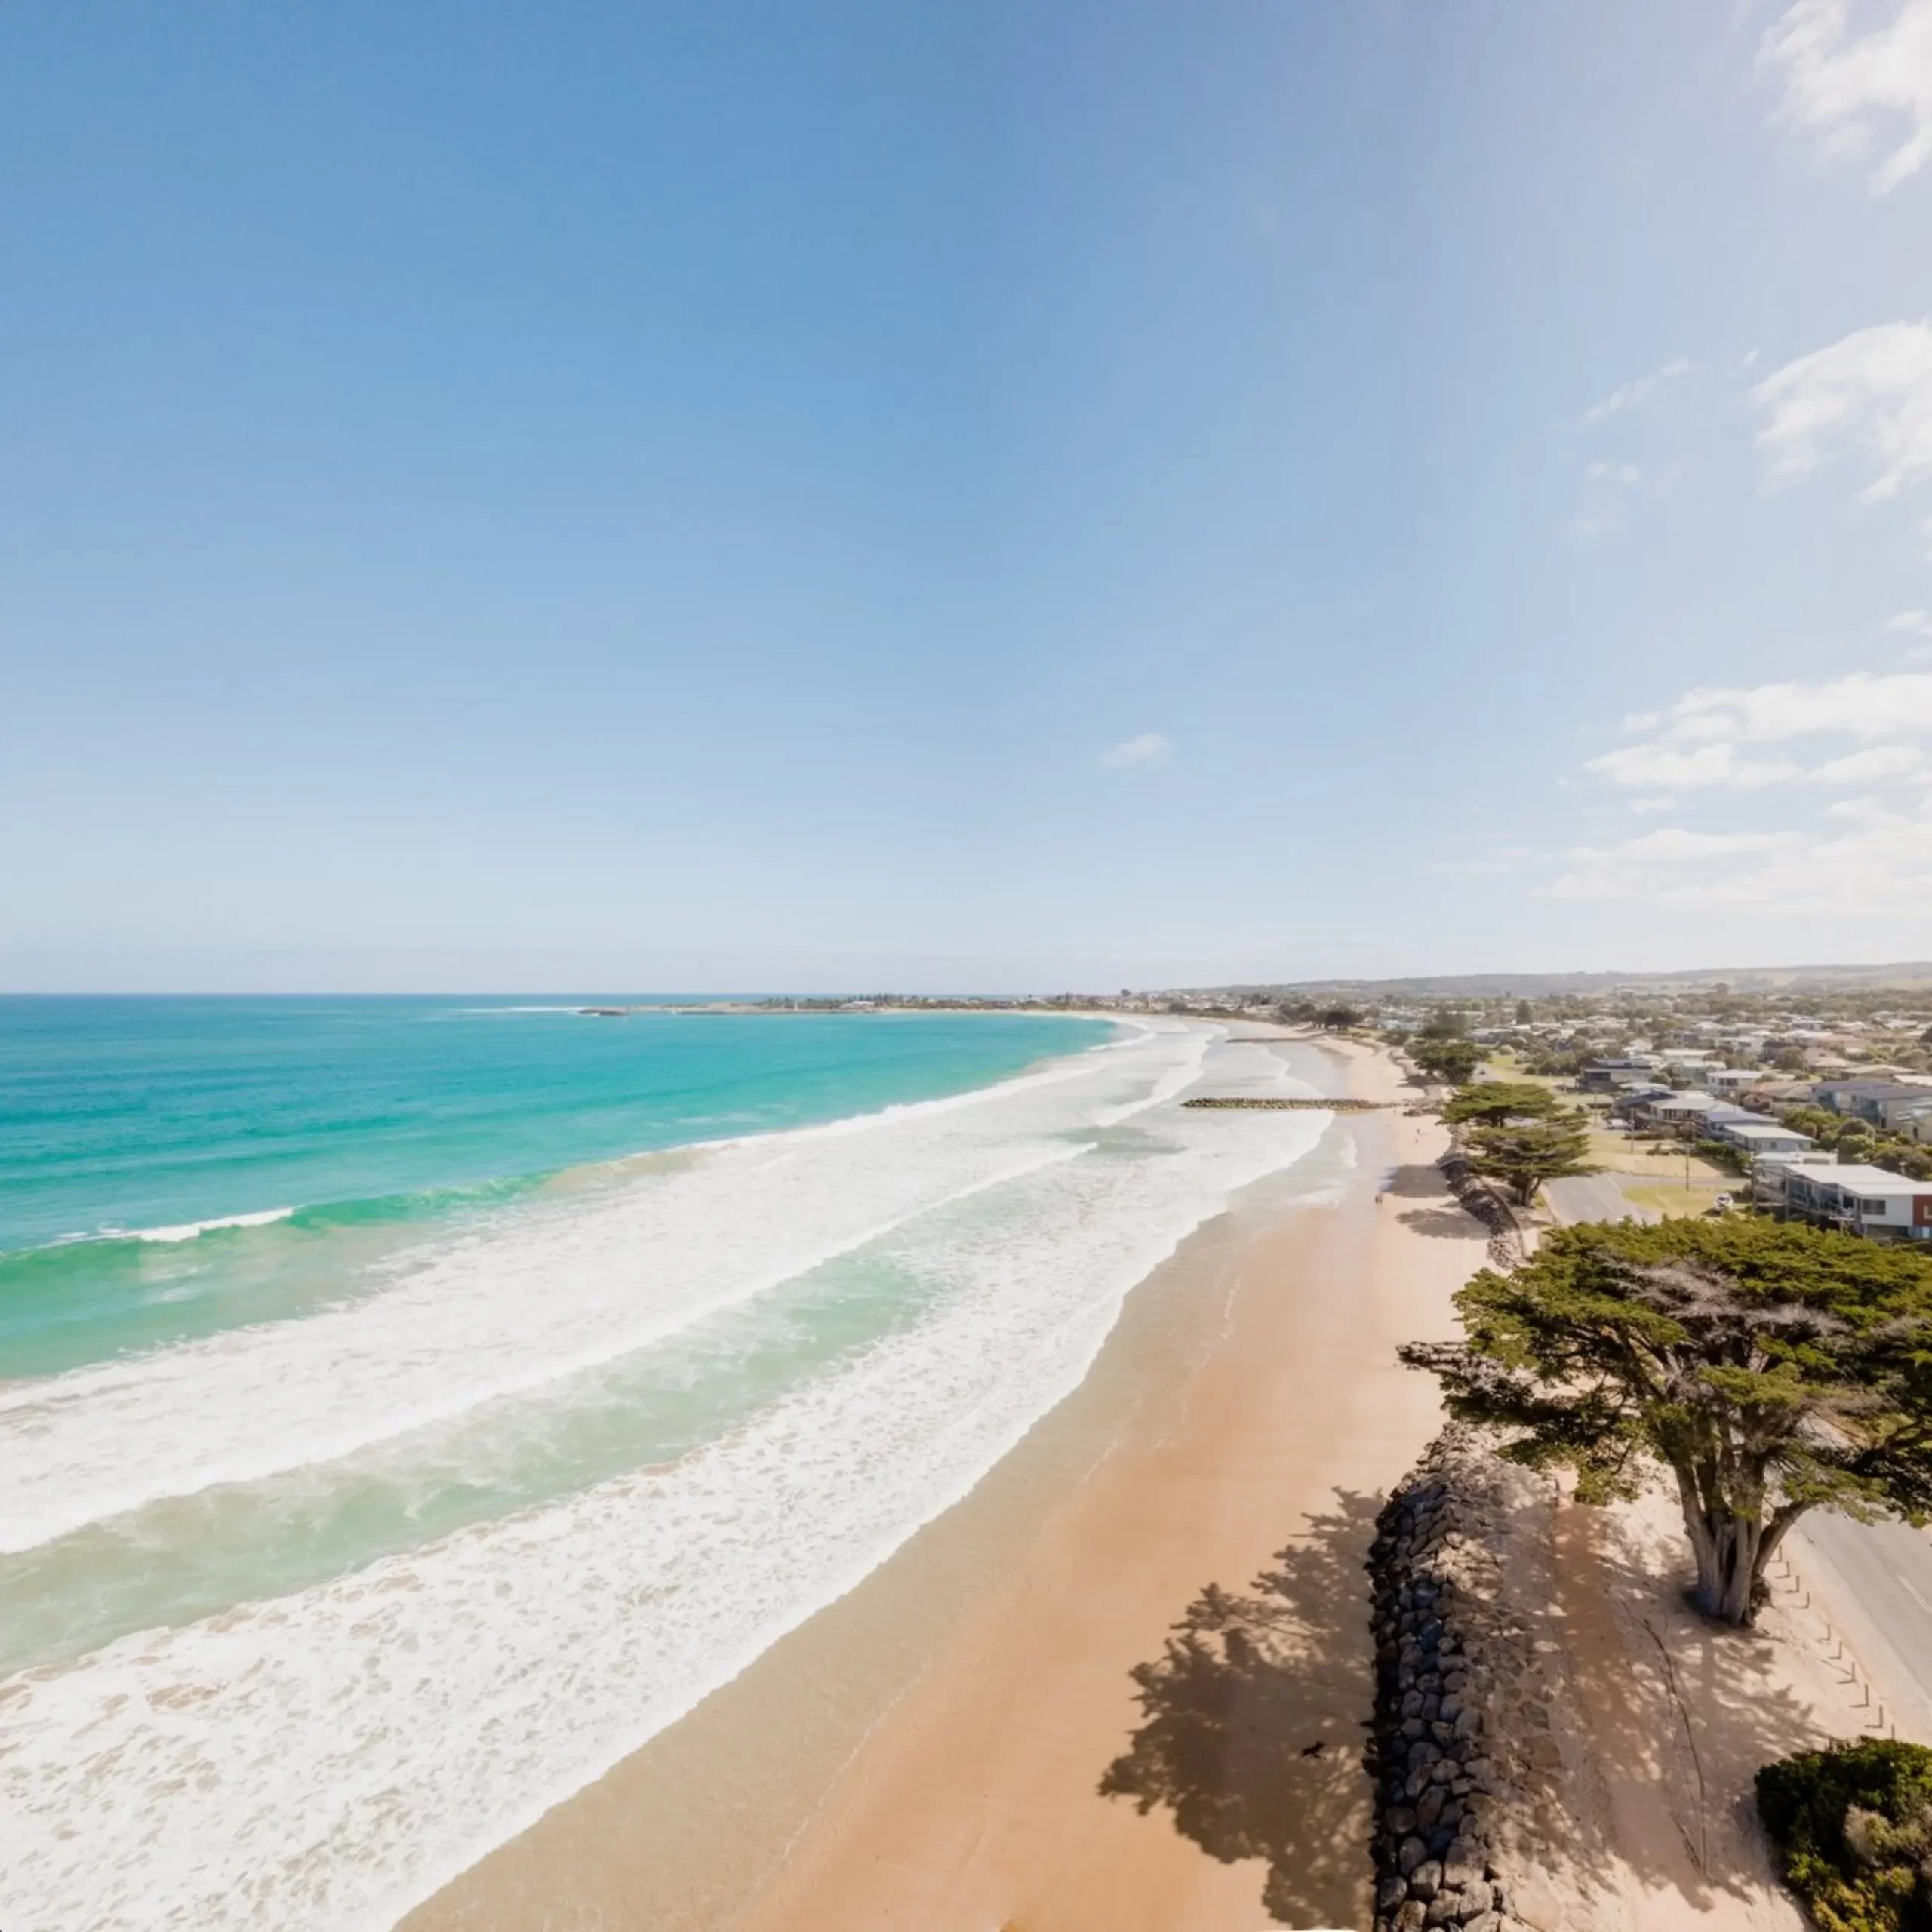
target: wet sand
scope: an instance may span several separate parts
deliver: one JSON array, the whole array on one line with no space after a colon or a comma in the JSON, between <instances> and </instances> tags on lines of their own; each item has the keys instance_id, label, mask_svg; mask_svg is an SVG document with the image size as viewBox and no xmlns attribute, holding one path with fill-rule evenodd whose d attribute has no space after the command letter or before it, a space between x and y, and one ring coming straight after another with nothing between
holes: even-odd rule
<instances>
[{"instance_id":1,"label":"wet sand","mask_svg":"<svg viewBox=\"0 0 1932 1932\"><path fill-rule=\"evenodd\" d=\"M1484 1257L1482 1231L1450 1198L1430 1164L1444 1143L1438 1124L1387 1112L1342 1118L1299 1174L1259 1186L1136 1291L1093 1372L968 1498L683 1721L454 1882L403 1921L409 1932L855 1931L899 1927L929 1932L1155 1932L1367 1923L1368 1792L1358 1758L1370 1690L1363 1563L1375 1509L1437 1426L1434 1384L1395 1364L1398 1341L1451 1331L1451 1294ZM1386 1060L1350 1052L1348 1091L1374 1099L1398 1091ZM1331 1204L1297 1204L1312 1173L1333 1175Z\"/></svg>"}]
</instances>

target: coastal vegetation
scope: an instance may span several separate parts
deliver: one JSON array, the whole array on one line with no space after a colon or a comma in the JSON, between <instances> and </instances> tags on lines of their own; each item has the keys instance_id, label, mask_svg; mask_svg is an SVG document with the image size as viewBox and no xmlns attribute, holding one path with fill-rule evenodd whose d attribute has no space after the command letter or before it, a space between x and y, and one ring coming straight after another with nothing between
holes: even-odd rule
<instances>
[{"instance_id":1,"label":"coastal vegetation","mask_svg":"<svg viewBox=\"0 0 1932 1932\"><path fill-rule=\"evenodd\" d=\"M1460 1139L1472 1173L1506 1183L1520 1204L1527 1205L1544 1181L1597 1171L1589 1158L1591 1144L1588 1116L1563 1107L1550 1088L1532 1082L1497 1081L1462 1087L1443 1106L1444 1121L1463 1130Z\"/></svg>"},{"instance_id":2,"label":"coastal vegetation","mask_svg":"<svg viewBox=\"0 0 1932 1932\"><path fill-rule=\"evenodd\" d=\"M1545 1181L1597 1172L1589 1159L1590 1140L1585 1117L1567 1111L1540 1119L1503 1119L1470 1126L1463 1137L1472 1172L1500 1181L1512 1189L1519 1204L1528 1205Z\"/></svg>"},{"instance_id":3,"label":"coastal vegetation","mask_svg":"<svg viewBox=\"0 0 1932 1932\"><path fill-rule=\"evenodd\" d=\"M1819 1105L1801 1105L1781 1109L1777 1116L1783 1124L1807 1135L1834 1152L1841 1161L1881 1166L1917 1180L1932 1179L1932 1148L1860 1118L1847 1118Z\"/></svg>"},{"instance_id":4,"label":"coastal vegetation","mask_svg":"<svg viewBox=\"0 0 1932 1932\"><path fill-rule=\"evenodd\" d=\"M1792 1523L1811 1507L1833 1506L1860 1520L1897 1514L1918 1522L1932 1513L1932 1258L1801 1226L1730 1217L1571 1226L1548 1231L1534 1256L1506 1273L1482 1269L1457 1296L1466 1340L1407 1346L1403 1359L1439 1377L1452 1417L1499 1432L1505 1457L1528 1466L1571 1468L1583 1502L1635 1496L1647 1469L1661 1465L1674 1478L1696 1564L1695 1602L1706 1614L1737 1626L1753 1622L1766 1565Z\"/></svg>"},{"instance_id":5,"label":"coastal vegetation","mask_svg":"<svg viewBox=\"0 0 1932 1932\"><path fill-rule=\"evenodd\" d=\"M1895 1740L1866 1740L1795 1754L1762 1768L1755 1776L1757 1805L1786 1879L1823 1932L1924 1932L1932 1925L1932 1749Z\"/></svg>"},{"instance_id":6,"label":"coastal vegetation","mask_svg":"<svg viewBox=\"0 0 1932 1932\"><path fill-rule=\"evenodd\" d=\"M1457 1035L1423 1034L1408 1042L1408 1051L1417 1067L1425 1074L1449 1084L1466 1083L1486 1057L1485 1050L1473 1041Z\"/></svg>"},{"instance_id":7,"label":"coastal vegetation","mask_svg":"<svg viewBox=\"0 0 1932 1932\"><path fill-rule=\"evenodd\" d=\"M1444 1106L1441 1115L1445 1123L1452 1126L1473 1122L1487 1125L1511 1119L1543 1119L1555 1115L1560 1109L1556 1097L1550 1088L1533 1082L1497 1080L1460 1088Z\"/></svg>"}]
</instances>

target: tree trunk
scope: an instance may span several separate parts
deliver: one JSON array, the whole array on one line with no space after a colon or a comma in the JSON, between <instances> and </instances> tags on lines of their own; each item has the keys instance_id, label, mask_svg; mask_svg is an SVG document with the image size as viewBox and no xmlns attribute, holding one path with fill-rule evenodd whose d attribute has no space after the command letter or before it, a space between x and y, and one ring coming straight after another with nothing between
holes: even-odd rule
<instances>
[{"instance_id":1,"label":"tree trunk","mask_svg":"<svg viewBox=\"0 0 1932 1932\"><path fill-rule=\"evenodd\" d=\"M1721 1512L1705 1512L1686 1494L1683 1509L1698 1571L1693 1599L1704 1614L1740 1627L1749 1628L1755 1625L1757 1596L1765 1567L1782 1540L1789 1521L1777 1521L1769 1525L1756 1519Z\"/></svg>"}]
</instances>

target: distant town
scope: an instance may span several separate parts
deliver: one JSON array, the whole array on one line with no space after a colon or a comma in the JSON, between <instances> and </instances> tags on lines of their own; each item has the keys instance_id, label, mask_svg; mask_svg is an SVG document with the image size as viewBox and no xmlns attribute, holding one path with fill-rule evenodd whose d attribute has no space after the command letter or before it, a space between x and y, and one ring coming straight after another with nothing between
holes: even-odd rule
<instances>
[{"instance_id":1,"label":"distant town","mask_svg":"<svg viewBox=\"0 0 1932 1932\"><path fill-rule=\"evenodd\" d=\"M1056 1011L1168 1015L1275 1024L1367 1039L1399 1051L1448 1038L1468 1043L1467 1072L1436 1079L1501 1078L1545 1082L1586 1109L1618 1149L1646 1149L1646 1159L1617 1161L1654 1171L1660 1154L1682 1155L1681 1197L1632 1183L1632 1211L1647 1218L1710 1206L1802 1220L1878 1240L1932 1240L1932 964L1889 968L1818 968L1789 972L1618 978L1608 974L1134 990L1011 998L874 995L721 1001L682 1008L688 1012L757 1014L949 1011Z\"/></svg>"}]
</instances>

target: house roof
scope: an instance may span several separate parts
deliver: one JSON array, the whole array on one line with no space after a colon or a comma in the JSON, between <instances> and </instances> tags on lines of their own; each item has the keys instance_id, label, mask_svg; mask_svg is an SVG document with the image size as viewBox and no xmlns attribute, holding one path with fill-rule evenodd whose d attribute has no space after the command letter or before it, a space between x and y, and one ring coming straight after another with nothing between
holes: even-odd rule
<instances>
[{"instance_id":1,"label":"house roof","mask_svg":"<svg viewBox=\"0 0 1932 1932\"><path fill-rule=\"evenodd\" d=\"M1894 1172L1862 1164L1838 1164L1798 1166L1789 1171L1807 1181L1820 1182L1863 1194L1884 1195L1932 1193L1932 1181L1916 1181Z\"/></svg>"},{"instance_id":2,"label":"house roof","mask_svg":"<svg viewBox=\"0 0 1932 1932\"><path fill-rule=\"evenodd\" d=\"M1862 1099L1903 1099L1910 1097L1932 1098L1932 1089L1912 1084L1887 1080L1845 1080L1819 1083L1815 1091L1848 1094Z\"/></svg>"}]
</instances>

